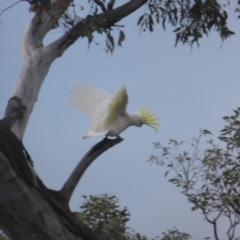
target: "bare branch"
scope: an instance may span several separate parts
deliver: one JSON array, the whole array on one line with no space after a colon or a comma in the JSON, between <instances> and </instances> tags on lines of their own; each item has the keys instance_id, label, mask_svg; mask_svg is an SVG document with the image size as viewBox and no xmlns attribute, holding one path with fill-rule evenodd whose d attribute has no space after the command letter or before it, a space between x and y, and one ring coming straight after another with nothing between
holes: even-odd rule
<instances>
[{"instance_id":1,"label":"bare branch","mask_svg":"<svg viewBox=\"0 0 240 240\"><path fill-rule=\"evenodd\" d=\"M206 219L207 221L213 225L214 234L215 240L219 240L217 229L217 221L215 220L212 221L207 218Z\"/></svg>"},{"instance_id":2,"label":"bare branch","mask_svg":"<svg viewBox=\"0 0 240 240\"><path fill-rule=\"evenodd\" d=\"M217 227L217 223L216 219L213 223L214 232L214 236L216 240L219 240Z\"/></svg>"},{"instance_id":3,"label":"bare branch","mask_svg":"<svg viewBox=\"0 0 240 240\"><path fill-rule=\"evenodd\" d=\"M28 1L26 0L20 0L14 3L8 7L4 9L0 12L0 18L3 14L3 13L17 4L24 1Z\"/></svg>"},{"instance_id":4,"label":"bare branch","mask_svg":"<svg viewBox=\"0 0 240 240\"><path fill-rule=\"evenodd\" d=\"M60 191L64 199L68 202L69 202L73 192L77 185L79 181L90 164L99 156L107 150L117 144L124 140L121 138L112 139L104 138L104 139L92 147L85 155L80 161Z\"/></svg>"}]
</instances>

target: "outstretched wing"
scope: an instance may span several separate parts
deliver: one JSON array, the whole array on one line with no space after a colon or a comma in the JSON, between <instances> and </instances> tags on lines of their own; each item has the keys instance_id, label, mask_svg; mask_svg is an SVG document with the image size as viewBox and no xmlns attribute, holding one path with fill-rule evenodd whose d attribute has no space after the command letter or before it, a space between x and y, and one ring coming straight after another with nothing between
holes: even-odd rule
<instances>
[{"instance_id":1,"label":"outstretched wing","mask_svg":"<svg viewBox=\"0 0 240 240\"><path fill-rule=\"evenodd\" d=\"M97 88L88 85L82 84L75 86L72 90L70 94L70 101L72 106L77 109L83 112L92 118L92 117L93 112L100 106L104 104L102 103L108 100L112 98L112 95Z\"/></svg>"},{"instance_id":2,"label":"outstretched wing","mask_svg":"<svg viewBox=\"0 0 240 240\"><path fill-rule=\"evenodd\" d=\"M119 115L126 115L126 108L128 101L128 96L127 91L125 85L114 97L109 107L109 112L108 116L106 120L106 123L107 125L112 123Z\"/></svg>"}]
</instances>

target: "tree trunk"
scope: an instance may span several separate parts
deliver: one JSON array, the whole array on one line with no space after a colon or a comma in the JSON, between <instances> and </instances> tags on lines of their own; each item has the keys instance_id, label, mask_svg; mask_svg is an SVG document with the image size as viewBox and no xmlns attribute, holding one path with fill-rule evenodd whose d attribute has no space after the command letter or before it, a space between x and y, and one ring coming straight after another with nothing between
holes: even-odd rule
<instances>
[{"instance_id":1,"label":"tree trunk","mask_svg":"<svg viewBox=\"0 0 240 240\"><path fill-rule=\"evenodd\" d=\"M12 115L9 115L0 121L0 194L0 228L10 239L29 240L31 239L36 240L74 239L98 240L100 239L78 220L70 210L68 204L71 197L72 193L87 167L102 153L116 144L120 143L122 139L118 138L114 140L106 139L95 145L83 158L77 166L60 192L48 189L42 182L34 171L31 158L22 143L11 130L10 128L15 119ZM13 111L21 109L21 105L17 106L14 103ZM17 100L20 105L21 103L17 98L13 98L9 105Z\"/></svg>"}]
</instances>

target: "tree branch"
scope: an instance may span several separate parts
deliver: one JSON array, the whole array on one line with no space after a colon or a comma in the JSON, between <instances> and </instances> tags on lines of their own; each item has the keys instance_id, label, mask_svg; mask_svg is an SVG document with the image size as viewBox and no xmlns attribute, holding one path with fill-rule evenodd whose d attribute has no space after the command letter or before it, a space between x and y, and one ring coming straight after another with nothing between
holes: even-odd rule
<instances>
[{"instance_id":1,"label":"tree branch","mask_svg":"<svg viewBox=\"0 0 240 240\"><path fill-rule=\"evenodd\" d=\"M66 201L67 202L69 202L73 192L88 166L99 156L103 153L110 148L124 140L121 138L112 139L104 138L104 139L92 147L84 156L80 161L60 191L61 194Z\"/></svg>"},{"instance_id":2,"label":"tree branch","mask_svg":"<svg viewBox=\"0 0 240 240\"><path fill-rule=\"evenodd\" d=\"M105 29L110 27L122 19L126 17L141 7L146 3L147 3L147 0L133 0L135 1L130 0L130 1L117 8L113 10L109 10L103 13L99 14L95 16L88 15L86 18L80 21L71 29L65 34L57 40L51 44L53 48L57 49L59 52L58 56L61 56L66 49L70 46L80 37L84 37L88 36L88 37L95 31L99 28L101 28Z\"/></svg>"},{"instance_id":3,"label":"tree branch","mask_svg":"<svg viewBox=\"0 0 240 240\"><path fill-rule=\"evenodd\" d=\"M23 1L28 1L26 0L20 0L16 2L4 9L0 12L0 18L2 16L4 12L8 10L17 4Z\"/></svg>"},{"instance_id":4,"label":"tree branch","mask_svg":"<svg viewBox=\"0 0 240 240\"><path fill-rule=\"evenodd\" d=\"M107 25L111 26L117 22L131 14L148 2L148 0L133 0L135 1L130 0L130 1L120 6L115 9L102 14L101 14L103 19L105 19Z\"/></svg>"},{"instance_id":5,"label":"tree branch","mask_svg":"<svg viewBox=\"0 0 240 240\"><path fill-rule=\"evenodd\" d=\"M219 240L217 228L217 220L216 219L212 221L210 220L206 217L207 222L211 223L213 226L213 228L215 240Z\"/></svg>"},{"instance_id":6,"label":"tree branch","mask_svg":"<svg viewBox=\"0 0 240 240\"><path fill-rule=\"evenodd\" d=\"M38 6L38 9L35 10L36 12L30 23L27 28L24 35L23 47L24 59L26 61L31 57L35 49L37 49L43 46L43 39L49 31L55 27L58 23L59 18L61 17L63 13L67 10L69 6L72 1L70 0L58 0L58 1L51 3L50 1L45 4ZM33 7L34 3L32 3Z\"/></svg>"}]
</instances>

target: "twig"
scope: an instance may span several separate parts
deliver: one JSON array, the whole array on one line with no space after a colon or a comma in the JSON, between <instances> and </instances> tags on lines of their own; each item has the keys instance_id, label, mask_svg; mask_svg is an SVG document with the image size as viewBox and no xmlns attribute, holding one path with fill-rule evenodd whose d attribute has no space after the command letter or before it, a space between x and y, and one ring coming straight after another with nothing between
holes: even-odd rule
<instances>
[{"instance_id":1,"label":"twig","mask_svg":"<svg viewBox=\"0 0 240 240\"><path fill-rule=\"evenodd\" d=\"M14 3L8 7L2 10L0 14L0 18L1 17L3 13L14 6L20 2L26 1L28 0L20 0Z\"/></svg>"}]
</instances>

